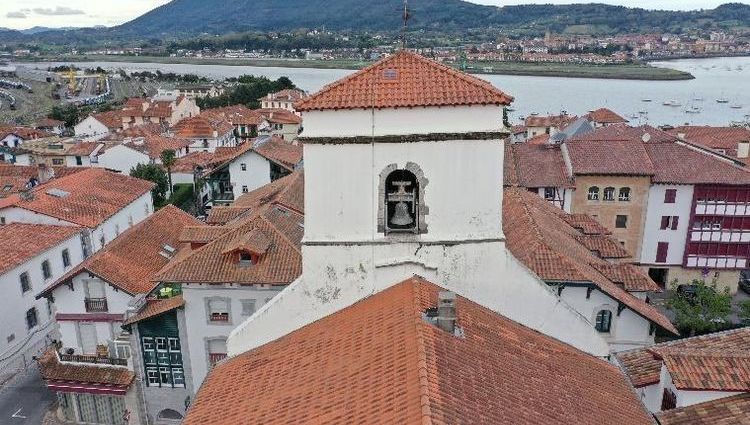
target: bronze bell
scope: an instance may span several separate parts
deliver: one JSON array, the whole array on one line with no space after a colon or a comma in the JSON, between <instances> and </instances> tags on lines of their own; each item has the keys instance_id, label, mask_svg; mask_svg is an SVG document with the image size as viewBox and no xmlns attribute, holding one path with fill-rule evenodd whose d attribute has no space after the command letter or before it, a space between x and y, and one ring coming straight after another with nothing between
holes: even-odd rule
<instances>
[{"instance_id":1,"label":"bronze bell","mask_svg":"<svg viewBox=\"0 0 750 425\"><path fill-rule=\"evenodd\" d=\"M393 225L402 226L411 225L414 221L412 217L410 216L408 206L404 201L396 203L394 213L391 219L391 224Z\"/></svg>"}]
</instances>

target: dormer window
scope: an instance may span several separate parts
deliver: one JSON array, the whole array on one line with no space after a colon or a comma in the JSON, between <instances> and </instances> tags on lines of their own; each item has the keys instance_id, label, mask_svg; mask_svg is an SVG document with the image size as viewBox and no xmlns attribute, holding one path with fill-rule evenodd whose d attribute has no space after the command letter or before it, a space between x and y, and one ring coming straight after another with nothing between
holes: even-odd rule
<instances>
[{"instance_id":1,"label":"dormer window","mask_svg":"<svg viewBox=\"0 0 750 425\"><path fill-rule=\"evenodd\" d=\"M240 252L239 255L239 264L241 265L248 266L254 264L253 257L252 253L246 252Z\"/></svg>"},{"instance_id":2,"label":"dormer window","mask_svg":"<svg viewBox=\"0 0 750 425\"><path fill-rule=\"evenodd\" d=\"M223 253L229 255L233 258L233 262L239 266L247 267L258 263L261 259L271 247L271 239L262 231L258 229L254 229L249 232L240 234L231 241L224 250Z\"/></svg>"},{"instance_id":3,"label":"dormer window","mask_svg":"<svg viewBox=\"0 0 750 425\"><path fill-rule=\"evenodd\" d=\"M409 233L418 233L419 184L415 175L409 171L405 170L395 170L389 174L386 180L386 192L385 196L386 200L386 221L385 223L386 233L404 232Z\"/></svg>"}]
</instances>

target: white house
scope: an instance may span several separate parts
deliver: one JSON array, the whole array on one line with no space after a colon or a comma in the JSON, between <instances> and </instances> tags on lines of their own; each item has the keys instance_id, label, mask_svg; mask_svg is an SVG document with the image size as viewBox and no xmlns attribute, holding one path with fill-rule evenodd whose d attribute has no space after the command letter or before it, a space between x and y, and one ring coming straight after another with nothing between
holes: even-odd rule
<instances>
[{"instance_id":1,"label":"white house","mask_svg":"<svg viewBox=\"0 0 750 425\"><path fill-rule=\"evenodd\" d=\"M172 149L175 153L175 158L181 158L187 155L191 141L151 134L140 137L127 138L121 143L107 148L98 158L98 165L107 169L127 174L138 164L162 164L161 156L164 151Z\"/></svg>"},{"instance_id":2,"label":"white house","mask_svg":"<svg viewBox=\"0 0 750 425\"><path fill-rule=\"evenodd\" d=\"M190 150L192 152L204 151L209 152L214 152L217 147L232 147L236 146L236 139L234 133L234 126L222 115L209 113L205 113L200 115L184 119L177 124L174 129L175 137L191 141Z\"/></svg>"},{"instance_id":3,"label":"white house","mask_svg":"<svg viewBox=\"0 0 750 425\"><path fill-rule=\"evenodd\" d=\"M3 324L0 328L0 379L5 378L33 363L33 357L41 354L52 341L59 337L54 319L54 309L52 304L34 297L36 293L84 260L82 229L76 226L66 226L14 223L0 226L0 250L3 254L0 263L0 282L3 286L3 295L0 299L0 319Z\"/></svg>"},{"instance_id":4,"label":"white house","mask_svg":"<svg viewBox=\"0 0 750 425\"><path fill-rule=\"evenodd\" d=\"M230 357L274 340L416 274L522 324L598 356L607 356L611 348L587 319L559 299L558 294L511 255L506 246L502 219L503 141L508 132L502 123L503 109L513 98L483 81L406 51L402 51L331 85L296 105L305 123L303 138L306 181L302 276L231 333L227 342Z\"/></svg>"},{"instance_id":5,"label":"white house","mask_svg":"<svg viewBox=\"0 0 750 425\"><path fill-rule=\"evenodd\" d=\"M122 119L119 111L109 111L90 115L74 126L74 134L78 137L85 137L91 139L97 139L122 131Z\"/></svg>"},{"instance_id":6,"label":"white house","mask_svg":"<svg viewBox=\"0 0 750 425\"><path fill-rule=\"evenodd\" d=\"M131 177L110 172L100 168L89 168L76 173L53 179L28 191L13 195L0 200L0 223L14 223L47 224L67 226L80 226L84 228L85 247L88 255L100 249L125 230L152 214L154 210L151 194L153 183Z\"/></svg>"},{"instance_id":7,"label":"white house","mask_svg":"<svg viewBox=\"0 0 750 425\"><path fill-rule=\"evenodd\" d=\"M265 109L284 109L291 112L296 112L294 107L295 103L307 97L307 95L304 91L297 89L285 89L278 92L270 93L261 99L261 107Z\"/></svg>"}]
</instances>

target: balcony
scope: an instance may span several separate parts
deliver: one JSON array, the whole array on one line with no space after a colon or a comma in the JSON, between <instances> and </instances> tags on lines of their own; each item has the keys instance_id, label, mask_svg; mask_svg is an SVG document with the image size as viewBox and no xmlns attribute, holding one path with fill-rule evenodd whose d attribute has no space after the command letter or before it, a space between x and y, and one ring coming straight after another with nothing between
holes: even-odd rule
<instances>
[{"instance_id":1,"label":"balcony","mask_svg":"<svg viewBox=\"0 0 750 425\"><path fill-rule=\"evenodd\" d=\"M227 353L209 353L209 360L211 367L215 366L216 364L227 357Z\"/></svg>"},{"instance_id":2,"label":"balcony","mask_svg":"<svg viewBox=\"0 0 750 425\"><path fill-rule=\"evenodd\" d=\"M697 201L695 208L695 214L700 215L710 215L733 216L750 216L750 204L742 202L735 202Z\"/></svg>"},{"instance_id":3,"label":"balcony","mask_svg":"<svg viewBox=\"0 0 750 425\"><path fill-rule=\"evenodd\" d=\"M65 354L59 354L59 358L61 362L73 362L80 363L101 364L119 366L128 366L128 360L123 358L100 357L95 355L87 355Z\"/></svg>"},{"instance_id":4,"label":"balcony","mask_svg":"<svg viewBox=\"0 0 750 425\"><path fill-rule=\"evenodd\" d=\"M747 267L747 258L741 257L719 256L688 255L685 266L690 267L702 267L716 269L743 269Z\"/></svg>"},{"instance_id":5,"label":"balcony","mask_svg":"<svg viewBox=\"0 0 750 425\"><path fill-rule=\"evenodd\" d=\"M106 298L85 298L84 303L85 301L85 306L86 312L108 312L108 307Z\"/></svg>"},{"instance_id":6,"label":"balcony","mask_svg":"<svg viewBox=\"0 0 750 425\"><path fill-rule=\"evenodd\" d=\"M690 242L717 242L750 243L750 231L736 230L692 230L690 234Z\"/></svg>"}]
</instances>

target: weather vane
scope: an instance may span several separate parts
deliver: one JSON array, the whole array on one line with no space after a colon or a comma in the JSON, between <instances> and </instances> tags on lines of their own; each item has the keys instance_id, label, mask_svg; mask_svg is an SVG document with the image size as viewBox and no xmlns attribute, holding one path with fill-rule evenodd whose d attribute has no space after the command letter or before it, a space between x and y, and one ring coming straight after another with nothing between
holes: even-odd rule
<instances>
[{"instance_id":1,"label":"weather vane","mask_svg":"<svg viewBox=\"0 0 750 425\"><path fill-rule=\"evenodd\" d=\"M402 39L402 48L406 48L406 36L408 24L408 20L409 20L411 16L410 11L408 7L408 0L404 0L404 6L402 18L403 18Z\"/></svg>"}]
</instances>

